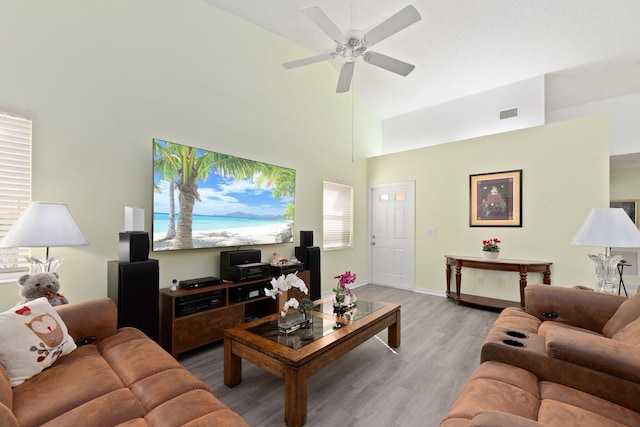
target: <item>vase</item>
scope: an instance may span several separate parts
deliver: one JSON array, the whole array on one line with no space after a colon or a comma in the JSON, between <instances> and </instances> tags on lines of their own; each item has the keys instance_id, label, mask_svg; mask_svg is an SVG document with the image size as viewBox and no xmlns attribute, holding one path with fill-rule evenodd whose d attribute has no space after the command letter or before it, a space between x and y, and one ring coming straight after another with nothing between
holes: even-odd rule
<instances>
[{"instance_id":1,"label":"vase","mask_svg":"<svg viewBox=\"0 0 640 427\"><path fill-rule=\"evenodd\" d=\"M285 316L278 317L278 328L281 333L288 334L293 332L299 329L306 321L303 314L297 311L286 312Z\"/></svg>"},{"instance_id":2,"label":"vase","mask_svg":"<svg viewBox=\"0 0 640 427\"><path fill-rule=\"evenodd\" d=\"M303 310L303 315L305 320L305 324L307 327L312 325L311 324L313 323L313 319L312 310Z\"/></svg>"},{"instance_id":3,"label":"vase","mask_svg":"<svg viewBox=\"0 0 640 427\"><path fill-rule=\"evenodd\" d=\"M495 260L499 258L499 251L494 252L490 251L483 251L483 254L486 259L488 259Z\"/></svg>"}]
</instances>

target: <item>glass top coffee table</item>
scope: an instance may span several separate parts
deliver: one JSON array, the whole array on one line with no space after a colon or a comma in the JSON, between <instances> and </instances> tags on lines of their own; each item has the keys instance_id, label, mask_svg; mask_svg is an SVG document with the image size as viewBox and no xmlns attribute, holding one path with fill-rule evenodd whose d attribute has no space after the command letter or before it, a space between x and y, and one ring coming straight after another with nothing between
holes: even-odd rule
<instances>
[{"instance_id":1,"label":"glass top coffee table","mask_svg":"<svg viewBox=\"0 0 640 427\"><path fill-rule=\"evenodd\" d=\"M339 358L384 329L388 328L388 346L399 347L401 322L400 305L364 298L358 299L356 307L339 316L333 312L332 297L316 301L313 313L313 322L290 333L281 332L278 326L279 313L229 329L225 330L224 347L224 383L231 388L242 382L242 359L246 359L285 380L285 422L290 427L297 427L305 424L307 416L307 381L308 377Z\"/></svg>"}]
</instances>

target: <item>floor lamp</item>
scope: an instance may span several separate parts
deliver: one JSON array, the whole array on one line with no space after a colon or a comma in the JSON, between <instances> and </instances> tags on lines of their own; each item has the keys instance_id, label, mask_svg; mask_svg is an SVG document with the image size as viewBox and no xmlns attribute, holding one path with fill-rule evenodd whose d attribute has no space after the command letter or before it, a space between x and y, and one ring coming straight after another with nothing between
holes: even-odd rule
<instances>
[{"instance_id":1,"label":"floor lamp","mask_svg":"<svg viewBox=\"0 0 640 427\"><path fill-rule=\"evenodd\" d=\"M46 247L45 258L26 257L32 266L34 273L43 272L56 272L66 257L61 256L49 257L49 247L76 246L89 244L75 222L66 204L46 202L32 202L8 231L0 243L0 247L6 248L17 247Z\"/></svg>"},{"instance_id":2,"label":"floor lamp","mask_svg":"<svg viewBox=\"0 0 640 427\"><path fill-rule=\"evenodd\" d=\"M597 282L596 292L615 294L614 282L618 264L623 258L619 255L611 255L611 247L640 247L640 231L631 220L627 213L622 208L604 208L598 209L594 208L590 212L573 239L571 243L575 245L605 247L605 253L595 255L591 254L587 255L595 262Z\"/></svg>"}]
</instances>

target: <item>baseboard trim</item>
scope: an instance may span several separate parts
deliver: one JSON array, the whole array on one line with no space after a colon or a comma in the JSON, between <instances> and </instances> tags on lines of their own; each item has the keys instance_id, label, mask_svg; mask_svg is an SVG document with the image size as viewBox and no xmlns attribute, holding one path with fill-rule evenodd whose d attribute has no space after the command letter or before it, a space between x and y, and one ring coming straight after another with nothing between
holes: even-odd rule
<instances>
[{"instance_id":1,"label":"baseboard trim","mask_svg":"<svg viewBox=\"0 0 640 427\"><path fill-rule=\"evenodd\" d=\"M416 288L415 287L414 292L418 293L431 295L443 297L446 297L446 293L445 291L429 289L425 288Z\"/></svg>"}]
</instances>

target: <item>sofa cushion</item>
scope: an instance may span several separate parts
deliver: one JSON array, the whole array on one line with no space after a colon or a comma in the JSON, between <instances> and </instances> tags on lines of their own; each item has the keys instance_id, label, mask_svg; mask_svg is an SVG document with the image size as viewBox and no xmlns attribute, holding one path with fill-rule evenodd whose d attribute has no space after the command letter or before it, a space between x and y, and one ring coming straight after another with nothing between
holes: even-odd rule
<instances>
[{"instance_id":1,"label":"sofa cushion","mask_svg":"<svg viewBox=\"0 0 640 427\"><path fill-rule=\"evenodd\" d=\"M537 420L545 425L562 427L567 426L640 426L640 414L606 400L560 384L542 381L540 385L541 405Z\"/></svg>"},{"instance_id":2,"label":"sofa cushion","mask_svg":"<svg viewBox=\"0 0 640 427\"><path fill-rule=\"evenodd\" d=\"M540 400L537 377L526 370L498 362L484 362L476 369L460 394L448 415L446 420L461 419L470 420L481 412L494 410L508 413L530 419L536 419Z\"/></svg>"},{"instance_id":3,"label":"sofa cushion","mask_svg":"<svg viewBox=\"0 0 640 427\"><path fill-rule=\"evenodd\" d=\"M579 426L640 426L640 413L587 393L551 381L541 381L529 371L506 364L489 361L481 364L472 375L443 421L440 427L478 426L489 427L535 426L556 427Z\"/></svg>"},{"instance_id":4,"label":"sofa cushion","mask_svg":"<svg viewBox=\"0 0 640 427\"><path fill-rule=\"evenodd\" d=\"M55 426L80 426L103 427L111 427L135 419L143 419L146 412L142 406L129 389L122 388L98 397L61 414L47 423L43 424L43 427L50 425Z\"/></svg>"},{"instance_id":5,"label":"sofa cushion","mask_svg":"<svg viewBox=\"0 0 640 427\"><path fill-rule=\"evenodd\" d=\"M218 401L213 396L209 391L197 389L184 393L179 396L164 403L148 413L145 418L150 427L176 426L205 427L214 426L218 427L243 425L245 423L240 416Z\"/></svg>"},{"instance_id":6,"label":"sofa cushion","mask_svg":"<svg viewBox=\"0 0 640 427\"><path fill-rule=\"evenodd\" d=\"M625 342L629 344L636 345L640 346L640 317L628 324L613 335L611 339Z\"/></svg>"},{"instance_id":7,"label":"sofa cushion","mask_svg":"<svg viewBox=\"0 0 640 427\"><path fill-rule=\"evenodd\" d=\"M122 380L126 387L130 387L137 382L158 373L172 369L182 368L179 362L173 357L162 349L158 344L151 340L142 332L134 328L127 327L119 329L117 334L102 341L98 345L98 349L106 361ZM148 357L151 353L155 357Z\"/></svg>"},{"instance_id":8,"label":"sofa cushion","mask_svg":"<svg viewBox=\"0 0 640 427\"><path fill-rule=\"evenodd\" d=\"M80 347L48 369L13 389L13 411L21 426L33 426L40 425L92 400L124 387L123 383L99 353L95 345L88 345ZM34 402L47 402L36 406Z\"/></svg>"},{"instance_id":9,"label":"sofa cushion","mask_svg":"<svg viewBox=\"0 0 640 427\"><path fill-rule=\"evenodd\" d=\"M68 333L67 327L47 299L43 297L14 307L6 312L0 313L0 341L2 345L0 349L0 362L5 368L10 378L11 385L15 387L52 365L59 359L76 349L76 344Z\"/></svg>"},{"instance_id":10,"label":"sofa cushion","mask_svg":"<svg viewBox=\"0 0 640 427\"><path fill-rule=\"evenodd\" d=\"M640 294L636 294L623 302L614 314L605 325L602 331L602 334L610 338L630 323L640 317Z\"/></svg>"},{"instance_id":11,"label":"sofa cushion","mask_svg":"<svg viewBox=\"0 0 640 427\"><path fill-rule=\"evenodd\" d=\"M579 332L586 333L598 336L602 336L602 334L583 328L576 326L550 321L546 321L541 324L537 334L546 337L549 333L549 331L558 328L562 328L566 330L570 330Z\"/></svg>"}]
</instances>

